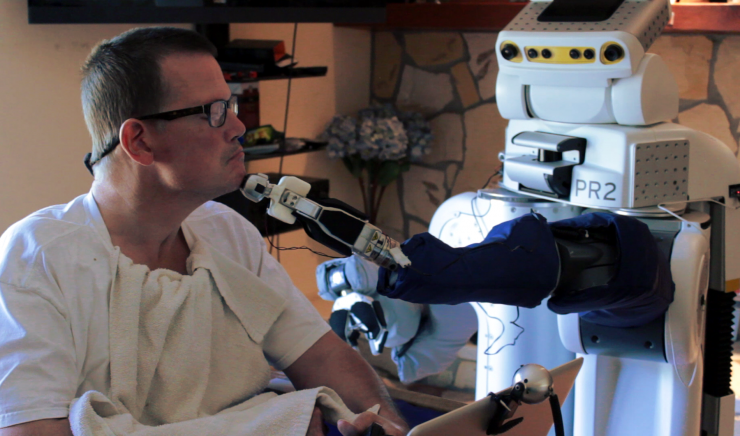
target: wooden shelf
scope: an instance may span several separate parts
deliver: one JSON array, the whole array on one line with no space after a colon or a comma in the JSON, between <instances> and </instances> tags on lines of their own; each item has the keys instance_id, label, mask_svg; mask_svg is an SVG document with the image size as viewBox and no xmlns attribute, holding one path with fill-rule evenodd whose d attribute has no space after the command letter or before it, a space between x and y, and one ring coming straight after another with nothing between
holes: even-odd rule
<instances>
[{"instance_id":1,"label":"wooden shelf","mask_svg":"<svg viewBox=\"0 0 740 436\"><path fill-rule=\"evenodd\" d=\"M667 26L664 32L669 33L740 33L740 5L714 4L687 4L685 5L673 5L674 17L673 25Z\"/></svg>"},{"instance_id":2,"label":"wooden shelf","mask_svg":"<svg viewBox=\"0 0 740 436\"><path fill-rule=\"evenodd\" d=\"M388 4L386 24L365 26L337 24L341 26L371 28L377 30L445 30L468 31L501 31L527 3L522 2L484 1L453 1L439 4L429 3ZM740 5L718 4L691 4L685 5L677 4L673 6L674 16L674 24L665 28L664 33L740 33Z\"/></svg>"},{"instance_id":3,"label":"wooden shelf","mask_svg":"<svg viewBox=\"0 0 740 436\"><path fill-rule=\"evenodd\" d=\"M387 4L386 24L373 27L405 29L447 29L470 30L502 30L519 12L528 3L524 2L504 2L492 1L490 2L452 2L436 4L428 3Z\"/></svg>"},{"instance_id":4,"label":"wooden shelf","mask_svg":"<svg viewBox=\"0 0 740 436\"><path fill-rule=\"evenodd\" d=\"M77 2L90 4L67 6L62 5L40 6L33 4L45 2L29 2L28 11L29 24L103 24L126 23L196 23L200 24L237 23L331 23L341 21L359 23L373 23L382 22L386 12L383 7L289 7L284 6L262 7L235 6L169 7L157 7L152 5L140 6L126 4L122 5L114 5L118 3L142 3L132 1L101 2Z\"/></svg>"},{"instance_id":5,"label":"wooden shelf","mask_svg":"<svg viewBox=\"0 0 740 436\"><path fill-rule=\"evenodd\" d=\"M302 78L323 77L327 75L328 67L297 67L292 69L288 74L284 74L267 76L258 76L255 78L248 78L227 80L227 83L248 83L272 80L277 80L298 79Z\"/></svg>"}]
</instances>

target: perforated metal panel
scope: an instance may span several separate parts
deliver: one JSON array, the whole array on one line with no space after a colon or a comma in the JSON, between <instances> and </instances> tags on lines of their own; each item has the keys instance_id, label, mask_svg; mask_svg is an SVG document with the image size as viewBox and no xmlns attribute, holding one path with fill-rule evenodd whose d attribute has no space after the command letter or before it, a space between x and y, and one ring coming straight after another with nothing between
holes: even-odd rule
<instances>
[{"instance_id":1,"label":"perforated metal panel","mask_svg":"<svg viewBox=\"0 0 740 436\"><path fill-rule=\"evenodd\" d=\"M660 34L670 18L669 5L665 0L626 0L608 20L597 22L538 22L537 18L551 2L531 2L510 22L504 31L549 32L596 31L624 31L636 36L646 52Z\"/></svg>"},{"instance_id":2,"label":"perforated metal panel","mask_svg":"<svg viewBox=\"0 0 740 436\"><path fill-rule=\"evenodd\" d=\"M673 142L660 142L635 144L634 181L633 207L642 207L655 205L666 202L688 200L689 141L675 141Z\"/></svg>"}]
</instances>

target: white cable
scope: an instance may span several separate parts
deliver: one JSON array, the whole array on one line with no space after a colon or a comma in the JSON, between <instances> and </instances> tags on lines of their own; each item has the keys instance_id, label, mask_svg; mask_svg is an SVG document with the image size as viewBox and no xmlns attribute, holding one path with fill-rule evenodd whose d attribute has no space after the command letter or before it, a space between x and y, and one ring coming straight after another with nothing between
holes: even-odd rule
<instances>
[{"instance_id":1,"label":"white cable","mask_svg":"<svg viewBox=\"0 0 740 436\"><path fill-rule=\"evenodd\" d=\"M661 203L656 206L661 210L682 221L691 226L691 223L676 213L668 209L664 206L672 204L686 204L702 202L710 202L718 204L724 207L729 208L736 210L740 209L740 205L733 207L714 199L710 198L708 199L702 199L682 201L678 201Z\"/></svg>"}]
</instances>

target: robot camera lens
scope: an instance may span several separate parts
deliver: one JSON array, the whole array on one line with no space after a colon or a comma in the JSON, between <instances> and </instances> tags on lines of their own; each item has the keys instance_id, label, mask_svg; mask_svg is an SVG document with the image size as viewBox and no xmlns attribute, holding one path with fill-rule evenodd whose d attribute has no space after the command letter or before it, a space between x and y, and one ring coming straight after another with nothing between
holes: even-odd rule
<instances>
[{"instance_id":1,"label":"robot camera lens","mask_svg":"<svg viewBox=\"0 0 740 436\"><path fill-rule=\"evenodd\" d=\"M537 58L538 56L538 51L535 49L529 49L527 52L529 58Z\"/></svg>"},{"instance_id":2,"label":"robot camera lens","mask_svg":"<svg viewBox=\"0 0 740 436\"><path fill-rule=\"evenodd\" d=\"M619 60L623 56L624 52L620 46L615 44L610 44L604 52L604 56L608 61L613 62Z\"/></svg>"},{"instance_id":3,"label":"robot camera lens","mask_svg":"<svg viewBox=\"0 0 740 436\"><path fill-rule=\"evenodd\" d=\"M593 59L595 54L593 50L589 49L585 49L583 53L584 58L589 59Z\"/></svg>"},{"instance_id":4,"label":"robot camera lens","mask_svg":"<svg viewBox=\"0 0 740 436\"><path fill-rule=\"evenodd\" d=\"M517 47L511 44L505 44L501 50L501 54L504 59L506 60L510 60L517 56L518 52Z\"/></svg>"},{"instance_id":5,"label":"robot camera lens","mask_svg":"<svg viewBox=\"0 0 740 436\"><path fill-rule=\"evenodd\" d=\"M551 58L552 54L550 50L548 49L543 49L541 52L542 56L547 59Z\"/></svg>"},{"instance_id":6,"label":"robot camera lens","mask_svg":"<svg viewBox=\"0 0 740 436\"><path fill-rule=\"evenodd\" d=\"M580 51L576 49L572 49L569 53L570 57L575 60L575 59L579 59L581 56L581 55Z\"/></svg>"}]
</instances>

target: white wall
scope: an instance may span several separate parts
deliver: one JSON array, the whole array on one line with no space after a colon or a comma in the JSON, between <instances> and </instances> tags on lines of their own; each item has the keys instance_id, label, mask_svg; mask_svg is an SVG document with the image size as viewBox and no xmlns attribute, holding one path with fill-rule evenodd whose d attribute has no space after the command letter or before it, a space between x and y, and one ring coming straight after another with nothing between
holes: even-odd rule
<instances>
[{"instance_id":1,"label":"white wall","mask_svg":"<svg viewBox=\"0 0 740 436\"><path fill-rule=\"evenodd\" d=\"M16 221L45 206L64 203L89 190L92 179L82 163L83 155L91 150L91 142L83 119L79 93L80 77L79 69L93 46L100 40L112 37L134 26L128 25L29 25L27 21L27 2L23 0L2 0L0 4L0 233Z\"/></svg>"},{"instance_id":2,"label":"white wall","mask_svg":"<svg viewBox=\"0 0 740 436\"><path fill-rule=\"evenodd\" d=\"M101 40L114 36L136 25L29 25L27 21L27 2L23 0L0 0L0 233L17 220L45 206L64 203L89 190L92 179L82 163L82 158L92 147L84 122L79 95L80 68L93 46ZM335 27L330 24L299 24L296 56L302 66L322 65L330 67L327 77L294 80L292 84L288 136L315 137L336 112L348 113L366 106L369 100L370 52L370 31ZM331 195L359 206L358 190L340 162L329 161L323 151L284 159L283 173L331 178ZM313 300L317 300L314 269L323 259L304 250L281 253L281 259L296 283ZM262 82L261 90L262 123L270 123L282 131L287 81ZM293 28L291 24L232 25L232 38L285 39L289 52ZM323 251L321 246L308 240L301 231L281 236L281 246L308 245ZM278 171L278 159L249 164L249 172ZM326 316L329 312L330 304L319 301L317 305Z\"/></svg>"}]
</instances>

